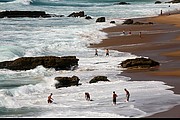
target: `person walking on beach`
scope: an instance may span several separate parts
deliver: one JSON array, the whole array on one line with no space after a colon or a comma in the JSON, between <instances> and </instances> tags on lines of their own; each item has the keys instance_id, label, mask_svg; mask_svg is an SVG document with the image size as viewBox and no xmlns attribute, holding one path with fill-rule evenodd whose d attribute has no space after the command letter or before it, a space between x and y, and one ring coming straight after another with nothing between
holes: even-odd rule
<instances>
[{"instance_id":1,"label":"person walking on beach","mask_svg":"<svg viewBox=\"0 0 180 120\"><path fill-rule=\"evenodd\" d=\"M88 101L90 101L90 94L87 92L85 92L85 99Z\"/></svg>"},{"instance_id":2,"label":"person walking on beach","mask_svg":"<svg viewBox=\"0 0 180 120\"><path fill-rule=\"evenodd\" d=\"M106 56L109 56L109 51L110 50L106 49Z\"/></svg>"},{"instance_id":3,"label":"person walking on beach","mask_svg":"<svg viewBox=\"0 0 180 120\"><path fill-rule=\"evenodd\" d=\"M47 99L48 103L52 103L53 101L52 94L53 96L52 92L48 97L48 101Z\"/></svg>"},{"instance_id":4,"label":"person walking on beach","mask_svg":"<svg viewBox=\"0 0 180 120\"><path fill-rule=\"evenodd\" d=\"M116 93L115 92L114 90L113 93L113 97L112 95L113 99L113 105L116 105L116 97L118 97Z\"/></svg>"},{"instance_id":5,"label":"person walking on beach","mask_svg":"<svg viewBox=\"0 0 180 120\"><path fill-rule=\"evenodd\" d=\"M128 102L129 101L130 93L125 87L124 91L126 92L126 102Z\"/></svg>"},{"instance_id":6,"label":"person walking on beach","mask_svg":"<svg viewBox=\"0 0 180 120\"><path fill-rule=\"evenodd\" d=\"M98 51L99 50L95 49L95 56L98 56Z\"/></svg>"}]
</instances>

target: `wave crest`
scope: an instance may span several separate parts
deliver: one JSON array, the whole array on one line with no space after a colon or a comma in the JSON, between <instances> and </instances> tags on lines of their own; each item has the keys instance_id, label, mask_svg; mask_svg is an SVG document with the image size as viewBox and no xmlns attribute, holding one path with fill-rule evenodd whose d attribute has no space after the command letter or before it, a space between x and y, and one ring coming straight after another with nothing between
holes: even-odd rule
<instances>
[{"instance_id":1,"label":"wave crest","mask_svg":"<svg viewBox=\"0 0 180 120\"><path fill-rule=\"evenodd\" d=\"M25 5L29 5L33 3L33 0L16 0L11 3L20 3Z\"/></svg>"}]
</instances>

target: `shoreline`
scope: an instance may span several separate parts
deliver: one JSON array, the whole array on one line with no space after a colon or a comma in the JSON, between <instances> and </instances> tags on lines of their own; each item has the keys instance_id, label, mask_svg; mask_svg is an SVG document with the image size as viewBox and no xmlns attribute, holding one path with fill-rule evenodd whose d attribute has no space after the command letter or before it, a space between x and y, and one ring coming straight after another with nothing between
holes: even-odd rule
<instances>
[{"instance_id":1,"label":"shoreline","mask_svg":"<svg viewBox=\"0 0 180 120\"><path fill-rule=\"evenodd\" d=\"M130 77L131 81L152 80L162 81L169 86L175 87L171 89L175 94L180 94L180 88L178 88L180 85L179 77L180 79L180 48L179 50L180 42L180 25L179 20L180 22L180 15L178 10L177 13L171 14L166 14L158 16L153 17L141 18L137 18L133 19L134 21L145 22L153 22L153 24L139 25L119 25L112 27L103 29L102 31L108 33L108 38L103 40L100 44L94 44L89 47L94 48L99 48L104 49L108 48L110 50L116 50L122 52L127 52L139 56L148 57L156 61L160 62L160 67L157 71L152 71L124 70L121 75ZM144 118L168 118L166 117L173 118L179 118L180 116L179 112L180 110L180 105L177 105L166 111L153 114ZM121 35L124 30L126 32L131 31L131 34ZM142 32L142 37L139 36L139 32Z\"/></svg>"}]
</instances>

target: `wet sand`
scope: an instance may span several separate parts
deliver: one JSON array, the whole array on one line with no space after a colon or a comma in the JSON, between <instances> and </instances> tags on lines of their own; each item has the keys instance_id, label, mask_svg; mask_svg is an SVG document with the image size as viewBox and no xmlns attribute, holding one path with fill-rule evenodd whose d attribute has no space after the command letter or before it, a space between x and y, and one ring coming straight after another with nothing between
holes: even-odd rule
<instances>
[{"instance_id":1,"label":"wet sand","mask_svg":"<svg viewBox=\"0 0 180 120\"><path fill-rule=\"evenodd\" d=\"M141 22L146 23L151 22L154 24L132 25L118 25L114 27L107 28L102 31L108 33L108 38L103 40L101 43L92 45L89 47L96 48L107 49L113 50L117 50L121 52L128 52L140 56L148 57L156 61L160 62L160 66L158 70L124 70L120 75L131 77L131 80L156 80L165 82L169 86L175 87L171 89L176 94L180 94L180 37L180 15L177 11L175 14L170 14L162 15L154 17L142 18L131 18L136 22ZM145 118L180 118L179 110L180 112L180 105L178 105L166 111L154 114ZM121 35L124 30L126 33L125 35ZM140 31L142 34L141 38L139 35ZM130 30L132 34L127 34Z\"/></svg>"}]
</instances>

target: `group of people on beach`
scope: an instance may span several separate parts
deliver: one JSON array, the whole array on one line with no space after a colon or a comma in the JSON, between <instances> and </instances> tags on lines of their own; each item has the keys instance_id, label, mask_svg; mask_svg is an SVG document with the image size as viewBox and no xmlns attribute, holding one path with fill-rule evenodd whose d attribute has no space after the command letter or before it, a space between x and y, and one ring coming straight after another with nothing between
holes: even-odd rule
<instances>
[{"instance_id":1,"label":"group of people on beach","mask_svg":"<svg viewBox=\"0 0 180 120\"><path fill-rule=\"evenodd\" d=\"M124 101L129 102L130 94L130 92L125 88L124 90L126 94L126 100ZM115 92L114 90L113 92L113 96L112 94L113 101L113 105L116 105L116 99L118 96ZM90 94L87 92L85 92L85 99L88 101L92 101L90 98Z\"/></svg>"},{"instance_id":2,"label":"group of people on beach","mask_svg":"<svg viewBox=\"0 0 180 120\"><path fill-rule=\"evenodd\" d=\"M106 49L105 54L107 56L109 56L109 49ZM98 56L98 51L99 50L95 49L95 56Z\"/></svg>"},{"instance_id":3,"label":"group of people on beach","mask_svg":"<svg viewBox=\"0 0 180 120\"><path fill-rule=\"evenodd\" d=\"M106 49L105 52L105 56L109 56L109 49ZM95 49L95 56L98 56L98 51L99 50ZM139 35L139 37L142 38L142 32L140 30ZM128 35L131 35L131 30L129 30ZM123 30L122 34L123 33L125 36L126 32Z\"/></svg>"},{"instance_id":4,"label":"group of people on beach","mask_svg":"<svg viewBox=\"0 0 180 120\"><path fill-rule=\"evenodd\" d=\"M126 33L124 29L122 32L123 35L126 35ZM131 31L130 29L127 35L131 35Z\"/></svg>"},{"instance_id":5,"label":"group of people on beach","mask_svg":"<svg viewBox=\"0 0 180 120\"><path fill-rule=\"evenodd\" d=\"M116 105L116 99L118 96L115 92L114 90L113 92L113 96L112 94L113 101L113 105ZM86 92L85 93L85 99L88 101L93 101L90 96L90 93ZM124 91L126 92L126 102L128 102L129 101L130 93L125 87ZM47 103L48 101L48 103L52 103L54 99L52 97L53 94L51 93L48 97Z\"/></svg>"},{"instance_id":6,"label":"group of people on beach","mask_svg":"<svg viewBox=\"0 0 180 120\"><path fill-rule=\"evenodd\" d=\"M142 38L142 32L140 31L139 33L139 37ZM127 35L131 35L132 34L131 31L130 29ZM122 34L125 35L126 35L126 33L123 29Z\"/></svg>"}]
</instances>

